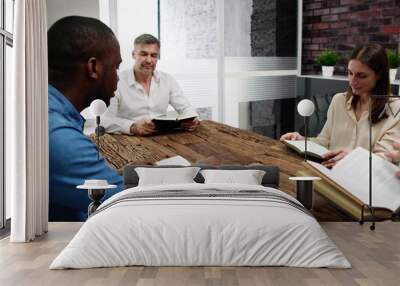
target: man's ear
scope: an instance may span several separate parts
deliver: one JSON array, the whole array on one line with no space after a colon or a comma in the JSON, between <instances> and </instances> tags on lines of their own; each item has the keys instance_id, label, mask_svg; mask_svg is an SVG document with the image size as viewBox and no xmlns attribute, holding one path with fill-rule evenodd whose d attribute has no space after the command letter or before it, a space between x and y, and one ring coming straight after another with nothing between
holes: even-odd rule
<instances>
[{"instance_id":1,"label":"man's ear","mask_svg":"<svg viewBox=\"0 0 400 286\"><path fill-rule=\"evenodd\" d=\"M135 61L135 50L132 50L132 54L131 52L132 56L132 57Z\"/></svg>"},{"instance_id":2,"label":"man's ear","mask_svg":"<svg viewBox=\"0 0 400 286\"><path fill-rule=\"evenodd\" d=\"M100 63L97 58L93 57L91 57L87 62L87 69L88 75L90 78L97 79L99 78L99 71L101 70Z\"/></svg>"}]
</instances>

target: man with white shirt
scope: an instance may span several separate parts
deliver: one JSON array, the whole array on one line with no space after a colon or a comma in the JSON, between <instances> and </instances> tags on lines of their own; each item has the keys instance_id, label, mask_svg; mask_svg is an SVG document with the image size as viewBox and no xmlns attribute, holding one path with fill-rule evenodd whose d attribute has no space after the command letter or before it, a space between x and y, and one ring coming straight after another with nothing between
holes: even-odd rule
<instances>
[{"instance_id":1,"label":"man with white shirt","mask_svg":"<svg viewBox=\"0 0 400 286\"><path fill-rule=\"evenodd\" d=\"M166 115L169 104L176 110L179 115L185 116L189 115L198 116L195 110L184 95L178 84L173 77L165 73L155 70L159 56L160 46L159 40L153 36L148 34L143 34L135 39L132 55L135 60L134 68L121 72L117 90L111 101L107 111L104 116L102 122L107 132L131 134L141 136L151 135L152 133L156 132L154 123L150 120L156 117ZM182 123L182 128L189 131L193 130L200 124L197 118L191 121L186 121Z\"/></svg>"}]
</instances>

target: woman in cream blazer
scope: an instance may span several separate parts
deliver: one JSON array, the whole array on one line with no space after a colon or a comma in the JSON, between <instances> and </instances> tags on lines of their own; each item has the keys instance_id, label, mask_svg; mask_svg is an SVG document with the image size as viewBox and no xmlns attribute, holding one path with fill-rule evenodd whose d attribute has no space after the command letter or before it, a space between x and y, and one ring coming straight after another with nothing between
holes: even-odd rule
<instances>
[{"instance_id":1,"label":"woman in cream blazer","mask_svg":"<svg viewBox=\"0 0 400 286\"><path fill-rule=\"evenodd\" d=\"M369 101L371 95L386 95L391 94L389 75L389 66L387 57L384 48L377 44L370 44L358 47L353 52L348 64L348 73L349 87L347 92L335 94L330 104L327 115L327 120L320 134L311 140L331 150L323 156L325 160L323 164L328 167L332 167L352 150L359 146L369 149ZM385 153L394 151L393 143L400 138L400 128L399 115L396 114L400 109L400 100L390 99L386 97L379 98L373 97L371 101L372 135L373 152L386 158ZM304 140L303 136L296 132L284 134L280 140Z\"/></svg>"}]
</instances>

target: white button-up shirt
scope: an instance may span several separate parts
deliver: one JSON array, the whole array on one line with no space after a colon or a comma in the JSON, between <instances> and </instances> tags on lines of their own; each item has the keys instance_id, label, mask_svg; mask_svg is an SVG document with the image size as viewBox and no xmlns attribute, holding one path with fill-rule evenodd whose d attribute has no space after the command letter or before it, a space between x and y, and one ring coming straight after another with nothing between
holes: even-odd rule
<instances>
[{"instance_id":1,"label":"white button-up shirt","mask_svg":"<svg viewBox=\"0 0 400 286\"><path fill-rule=\"evenodd\" d=\"M149 94L147 95L142 85L135 80L133 69L129 69L121 72L117 90L114 97L111 99L110 104L106 112L102 118L102 124L106 129L107 132L114 133L121 133L130 134L130 128L132 124L142 119L151 119L160 116L166 115L169 104L175 109L178 114L184 116L189 115L193 115L197 116L197 112L190 104L178 84L172 76L162 72L154 71L151 81Z\"/></svg>"}]
</instances>

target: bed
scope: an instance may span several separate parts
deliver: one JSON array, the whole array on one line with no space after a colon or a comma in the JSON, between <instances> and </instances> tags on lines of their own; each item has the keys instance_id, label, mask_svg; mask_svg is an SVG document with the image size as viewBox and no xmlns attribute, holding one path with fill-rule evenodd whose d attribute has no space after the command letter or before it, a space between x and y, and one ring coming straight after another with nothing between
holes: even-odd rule
<instances>
[{"instance_id":1,"label":"bed","mask_svg":"<svg viewBox=\"0 0 400 286\"><path fill-rule=\"evenodd\" d=\"M278 190L279 182L279 168L272 166L225 166L219 167L203 166L199 168L203 171L212 169L227 170L243 170L235 177L239 177L247 170L260 170L264 172L259 185L233 182L223 183L204 181L204 173L196 175L193 183L176 183L145 185L139 185L138 167L132 166L124 169L124 178L127 189L108 199L99 208L84 224L72 240L50 265L50 269L113 267L134 265L155 266L277 266L351 268L350 264L341 252L330 239L315 219L300 203L290 196Z\"/></svg>"}]
</instances>

